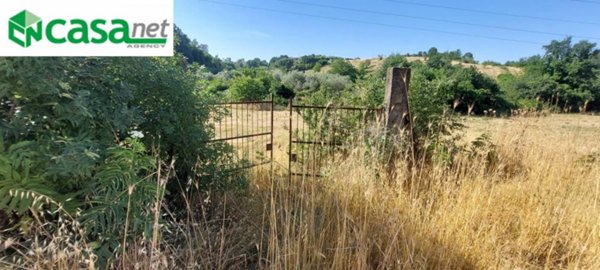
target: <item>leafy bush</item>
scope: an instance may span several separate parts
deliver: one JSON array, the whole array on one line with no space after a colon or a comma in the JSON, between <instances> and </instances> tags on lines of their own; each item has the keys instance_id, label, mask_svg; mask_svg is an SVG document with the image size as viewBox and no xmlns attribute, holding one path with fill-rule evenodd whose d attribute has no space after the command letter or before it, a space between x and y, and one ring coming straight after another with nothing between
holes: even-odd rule
<instances>
[{"instance_id":1,"label":"leafy bush","mask_svg":"<svg viewBox=\"0 0 600 270\"><path fill-rule=\"evenodd\" d=\"M314 55L306 55L299 58L294 61L294 64L292 68L294 70L304 71L311 70L318 64L322 67L330 63L330 57L328 57L320 55L316 55L312 54Z\"/></svg>"},{"instance_id":2,"label":"leafy bush","mask_svg":"<svg viewBox=\"0 0 600 270\"><path fill-rule=\"evenodd\" d=\"M292 89L296 92L299 92L304 90L305 88L305 84L307 79L305 74L303 72L297 71L292 71L285 74L281 77L281 83L287 87L288 88Z\"/></svg>"},{"instance_id":3,"label":"leafy bush","mask_svg":"<svg viewBox=\"0 0 600 270\"><path fill-rule=\"evenodd\" d=\"M232 80L231 84L229 88L229 92L231 100L243 101L247 101L260 100L268 95L268 88L267 90L259 79L258 79L247 76L239 76Z\"/></svg>"},{"instance_id":4,"label":"leafy bush","mask_svg":"<svg viewBox=\"0 0 600 270\"><path fill-rule=\"evenodd\" d=\"M393 54L385 58L380 68L379 68L377 76L384 78L386 77L388 69L394 67L410 67L410 65L407 59L403 56L399 54Z\"/></svg>"},{"instance_id":5,"label":"leafy bush","mask_svg":"<svg viewBox=\"0 0 600 270\"><path fill-rule=\"evenodd\" d=\"M269 71L262 69L241 69L235 73L229 84L229 99L235 101L249 101L264 100L272 93L274 93L278 85L274 80L272 75Z\"/></svg>"},{"instance_id":6,"label":"leafy bush","mask_svg":"<svg viewBox=\"0 0 600 270\"><path fill-rule=\"evenodd\" d=\"M283 56L275 57L271 58L269 64L271 67L279 69L283 71L287 71L291 70L294 64L294 59L286 55L281 55Z\"/></svg>"},{"instance_id":7,"label":"leafy bush","mask_svg":"<svg viewBox=\"0 0 600 270\"><path fill-rule=\"evenodd\" d=\"M352 64L347 61L343 59L337 59L332 62L330 66L331 68L329 72L333 74L339 74L337 75L347 76L353 81L355 81L357 76L358 71L357 70Z\"/></svg>"},{"instance_id":8,"label":"leafy bush","mask_svg":"<svg viewBox=\"0 0 600 270\"><path fill-rule=\"evenodd\" d=\"M152 202L162 199L162 195L156 198L157 179L153 173L157 159L176 163L175 170L168 179L160 179L170 183L166 191L172 198L180 189L193 190L210 187L226 187L226 182L217 176L216 160L229 152L223 146L205 144L213 132L207 124L211 112L210 101L196 87L198 74L192 69L183 69L180 57L168 58L0 58L0 111L3 116L1 124L3 142L0 149L0 172L4 177L0 181L0 194L4 195L0 204L0 211L18 215L1 229L18 228L17 222L23 225L38 222L52 221L61 213L73 215L80 210L87 240L98 242L97 251L104 262L122 247L122 237L132 240L148 239L148 227ZM49 211L39 219L31 219ZM131 136L140 138L132 141Z\"/></svg>"}]
</instances>

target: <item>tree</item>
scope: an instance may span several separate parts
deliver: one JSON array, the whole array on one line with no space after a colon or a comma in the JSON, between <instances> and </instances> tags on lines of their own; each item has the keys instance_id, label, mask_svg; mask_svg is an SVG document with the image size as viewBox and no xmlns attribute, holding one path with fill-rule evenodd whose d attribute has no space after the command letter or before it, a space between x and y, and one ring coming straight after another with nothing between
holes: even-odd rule
<instances>
[{"instance_id":1,"label":"tree","mask_svg":"<svg viewBox=\"0 0 600 270\"><path fill-rule=\"evenodd\" d=\"M277 68L282 70L285 71L290 71L292 68L294 64L294 59L286 55L282 55L278 57L273 57L269 62L269 66L273 68Z\"/></svg>"},{"instance_id":2,"label":"tree","mask_svg":"<svg viewBox=\"0 0 600 270\"><path fill-rule=\"evenodd\" d=\"M462 59L464 63L475 63L474 56L472 53L468 52L463 55Z\"/></svg>"},{"instance_id":3,"label":"tree","mask_svg":"<svg viewBox=\"0 0 600 270\"><path fill-rule=\"evenodd\" d=\"M197 63L204 66L209 69L213 73L217 73L223 69L223 67L220 59L212 56L206 52L201 49L197 42L191 41L190 39L179 27L175 26L174 32L175 36L175 51L182 54L185 57L187 62L192 63Z\"/></svg>"},{"instance_id":4,"label":"tree","mask_svg":"<svg viewBox=\"0 0 600 270\"><path fill-rule=\"evenodd\" d=\"M452 66L451 64L451 60L446 57L442 54L434 54L434 55L428 57L427 64L428 66L435 69L448 68Z\"/></svg>"},{"instance_id":5,"label":"tree","mask_svg":"<svg viewBox=\"0 0 600 270\"><path fill-rule=\"evenodd\" d=\"M584 111L590 109L598 109L600 104L597 81L600 74L598 70L600 66L598 50L595 50L596 44L584 40L572 45L572 39L569 37L559 41L554 40L544 47L545 51L544 56L538 56L522 59L515 64L524 68L524 74L518 78L519 83L514 85L519 100L539 100L561 111Z\"/></svg>"},{"instance_id":6,"label":"tree","mask_svg":"<svg viewBox=\"0 0 600 270\"><path fill-rule=\"evenodd\" d=\"M275 82L271 73L265 69L261 68L245 68L237 71L229 83L229 97L234 101L251 101L262 100L268 97L270 93L274 93L279 84Z\"/></svg>"},{"instance_id":7,"label":"tree","mask_svg":"<svg viewBox=\"0 0 600 270\"><path fill-rule=\"evenodd\" d=\"M277 96L278 96L284 99L290 99L295 97L295 94L293 90L289 88L282 84L277 90L276 92Z\"/></svg>"},{"instance_id":8,"label":"tree","mask_svg":"<svg viewBox=\"0 0 600 270\"><path fill-rule=\"evenodd\" d=\"M453 60L460 61L463 55L460 49L457 49L457 50L444 53L451 61Z\"/></svg>"},{"instance_id":9,"label":"tree","mask_svg":"<svg viewBox=\"0 0 600 270\"><path fill-rule=\"evenodd\" d=\"M571 37L568 37L561 41L554 40L548 45L543 46L543 47L546 51L545 57L548 59L555 60L561 60L566 59L570 55L572 39Z\"/></svg>"},{"instance_id":10,"label":"tree","mask_svg":"<svg viewBox=\"0 0 600 270\"><path fill-rule=\"evenodd\" d=\"M331 68L329 71L330 73L337 74L344 76L348 76L352 81L355 81L357 76L357 71L355 67L349 62L345 60L341 59L336 59L330 64Z\"/></svg>"},{"instance_id":11,"label":"tree","mask_svg":"<svg viewBox=\"0 0 600 270\"><path fill-rule=\"evenodd\" d=\"M434 56L438 54L438 49L436 47L432 47L428 50L427 55L429 57Z\"/></svg>"},{"instance_id":12,"label":"tree","mask_svg":"<svg viewBox=\"0 0 600 270\"><path fill-rule=\"evenodd\" d=\"M249 60L247 61L245 66L248 67L253 68L264 67L268 66L268 63L265 61L258 58L253 58L255 59Z\"/></svg>"},{"instance_id":13,"label":"tree","mask_svg":"<svg viewBox=\"0 0 600 270\"><path fill-rule=\"evenodd\" d=\"M322 68L322 67L321 63L317 63L317 65L316 63L312 70L315 72L321 72Z\"/></svg>"},{"instance_id":14,"label":"tree","mask_svg":"<svg viewBox=\"0 0 600 270\"><path fill-rule=\"evenodd\" d=\"M370 60L360 61L358 68L357 69L357 80L361 80L366 79L371 70L371 62Z\"/></svg>"},{"instance_id":15,"label":"tree","mask_svg":"<svg viewBox=\"0 0 600 270\"><path fill-rule=\"evenodd\" d=\"M585 60L591 59L594 55L598 55L598 51L594 51L595 47L596 47L596 43L591 43L585 40L583 40L579 42L572 46L571 53L572 56L578 59Z\"/></svg>"},{"instance_id":16,"label":"tree","mask_svg":"<svg viewBox=\"0 0 600 270\"><path fill-rule=\"evenodd\" d=\"M311 54L313 55L306 55L301 57L295 61L293 66L292 69L302 71L312 70L313 69L315 65L320 64L321 66L322 67L328 64L330 60L330 58L325 56Z\"/></svg>"},{"instance_id":17,"label":"tree","mask_svg":"<svg viewBox=\"0 0 600 270\"><path fill-rule=\"evenodd\" d=\"M239 101L251 101L258 100L262 99L268 95L268 89L266 89L260 80L247 76L238 76L232 80L231 84L229 88L229 94L232 100Z\"/></svg>"},{"instance_id":18,"label":"tree","mask_svg":"<svg viewBox=\"0 0 600 270\"><path fill-rule=\"evenodd\" d=\"M378 72L378 76L384 78L386 77L387 71L389 68L396 67L410 67L410 65L407 59L403 56L399 54L391 54L390 56L386 57L381 66Z\"/></svg>"}]
</instances>

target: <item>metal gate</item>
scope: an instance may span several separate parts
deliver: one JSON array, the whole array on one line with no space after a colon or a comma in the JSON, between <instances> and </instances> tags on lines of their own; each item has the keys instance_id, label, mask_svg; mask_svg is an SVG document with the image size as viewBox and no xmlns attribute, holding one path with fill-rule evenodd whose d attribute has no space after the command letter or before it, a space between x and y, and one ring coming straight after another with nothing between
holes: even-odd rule
<instances>
[{"instance_id":1,"label":"metal gate","mask_svg":"<svg viewBox=\"0 0 600 270\"><path fill-rule=\"evenodd\" d=\"M270 164L272 172L273 156L273 112L274 108L273 97L266 101L254 101L228 102L216 104L217 108L217 114L212 117L211 123L214 127L215 137L206 143L224 143L230 147L231 155L219 164L223 171L232 172L244 172L252 168Z\"/></svg>"},{"instance_id":2,"label":"metal gate","mask_svg":"<svg viewBox=\"0 0 600 270\"><path fill-rule=\"evenodd\" d=\"M288 104L289 114L289 143L288 150L289 162L288 169L290 182L293 177L322 177L324 166L331 162L335 162L336 158L348 152L352 147L357 135L366 128L367 124L380 119L383 112L383 108L368 108L337 106L318 106L294 104L294 100L289 100Z\"/></svg>"}]
</instances>

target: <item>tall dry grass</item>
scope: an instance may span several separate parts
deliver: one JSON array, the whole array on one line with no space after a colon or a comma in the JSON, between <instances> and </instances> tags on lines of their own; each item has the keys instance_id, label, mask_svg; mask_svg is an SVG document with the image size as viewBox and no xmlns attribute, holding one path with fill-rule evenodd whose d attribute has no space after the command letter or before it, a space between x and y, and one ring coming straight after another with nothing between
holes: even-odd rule
<instances>
[{"instance_id":1,"label":"tall dry grass","mask_svg":"<svg viewBox=\"0 0 600 270\"><path fill-rule=\"evenodd\" d=\"M358 146L344 162L334 164L330 175L324 179L297 179L288 187L281 181L275 182L263 200L265 205L269 204L269 228L265 267L277 269L392 269L453 268L469 269L508 268L569 268L600 269L600 163L597 156L600 150L600 129L572 128L561 127L550 118L515 120L505 129L495 134L493 141L495 147L482 150L491 151L495 158L491 159L460 155L451 166L439 164L409 175L404 166L398 166L396 185L391 185L381 176L386 175L386 167L371 162L376 158L364 158L364 151ZM403 181L414 181L409 191Z\"/></svg>"},{"instance_id":2,"label":"tall dry grass","mask_svg":"<svg viewBox=\"0 0 600 270\"><path fill-rule=\"evenodd\" d=\"M266 170L253 173L249 190L241 193L211 194L198 199L186 199L186 219L170 219L168 209L161 214L168 222L160 233L161 242L150 253L147 246L132 244L123 255L128 260L117 260L116 268L136 269L192 268L197 269L486 269L527 268L600 269L600 121L597 117L552 116L545 118L523 118L512 120L472 120L468 122L472 134L467 134L467 142L485 130L491 133L493 146L483 146L472 152L459 153L452 163L434 163L419 170L408 171L404 162L399 161L393 174L379 160L376 153L359 145L329 166L327 176L323 178L296 178L289 184L283 168L277 170L272 180ZM36 256L25 259L27 265L40 270L52 265L57 269L81 268L85 265L76 256L50 263ZM63 256L58 248L52 254ZM395 175L391 182L387 175Z\"/></svg>"}]
</instances>

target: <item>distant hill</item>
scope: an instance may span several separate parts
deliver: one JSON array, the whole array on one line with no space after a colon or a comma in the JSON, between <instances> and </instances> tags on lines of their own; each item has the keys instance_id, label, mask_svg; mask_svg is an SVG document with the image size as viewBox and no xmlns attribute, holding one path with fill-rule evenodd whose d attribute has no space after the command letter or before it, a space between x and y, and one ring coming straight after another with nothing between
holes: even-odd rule
<instances>
[{"instance_id":1,"label":"distant hill","mask_svg":"<svg viewBox=\"0 0 600 270\"><path fill-rule=\"evenodd\" d=\"M515 75L522 74L522 69L517 67L499 66L493 65L471 64L466 63L462 63L458 61L452 61L452 65L460 65L464 67L470 67L472 66L482 73L487 75L495 79L502 74L509 73ZM357 67L363 62L368 60L371 64L370 65L371 70L375 70L380 68L385 58L382 59L378 58L372 58L370 59L354 59L349 61L353 66ZM410 56L405 58L410 62L420 61L425 62L425 57ZM328 71L330 67L326 66L322 68L322 72Z\"/></svg>"}]
</instances>

